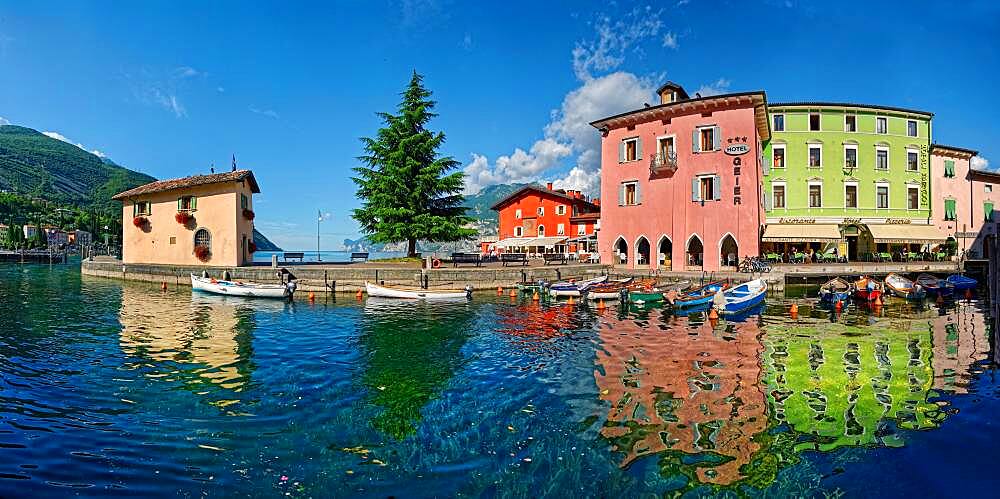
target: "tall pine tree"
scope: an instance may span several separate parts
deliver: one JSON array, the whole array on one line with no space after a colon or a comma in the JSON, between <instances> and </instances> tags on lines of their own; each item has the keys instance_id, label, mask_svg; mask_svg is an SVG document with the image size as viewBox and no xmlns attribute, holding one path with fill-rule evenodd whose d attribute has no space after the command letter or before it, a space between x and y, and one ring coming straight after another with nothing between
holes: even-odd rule
<instances>
[{"instance_id":1,"label":"tall pine tree","mask_svg":"<svg viewBox=\"0 0 1000 499\"><path fill-rule=\"evenodd\" d=\"M451 157L439 157L437 150L445 141L444 133L427 130L425 126L436 114L431 111L436 103L430 99L431 93L422 86L422 76L414 72L398 109L398 114L377 113L384 123L375 136L362 138L365 154L357 158L365 164L354 169L357 176L352 179L358 186L357 196L362 200L362 207L353 211L353 216L371 241L377 243L408 242L407 256L416 255L416 241L421 240L436 242L456 241L473 237L477 232L464 226L473 220L465 214L462 194L464 175L458 168L460 164Z\"/></svg>"}]
</instances>

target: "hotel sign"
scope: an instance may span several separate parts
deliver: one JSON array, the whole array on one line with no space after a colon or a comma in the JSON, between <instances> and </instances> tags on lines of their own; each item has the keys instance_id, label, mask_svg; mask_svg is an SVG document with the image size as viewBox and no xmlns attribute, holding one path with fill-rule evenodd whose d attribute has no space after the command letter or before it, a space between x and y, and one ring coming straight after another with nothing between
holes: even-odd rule
<instances>
[{"instance_id":1,"label":"hotel sign","mask_svg":"<svg viewBox=\"0 0 1000 499\"><path fill-rule=\"evenodd\" d=\"M737 156L745 154L750 151L750 146L747 144L731 144L726 146L724 150L725 154L733 156Z\"/></svg>"}]
</instances>

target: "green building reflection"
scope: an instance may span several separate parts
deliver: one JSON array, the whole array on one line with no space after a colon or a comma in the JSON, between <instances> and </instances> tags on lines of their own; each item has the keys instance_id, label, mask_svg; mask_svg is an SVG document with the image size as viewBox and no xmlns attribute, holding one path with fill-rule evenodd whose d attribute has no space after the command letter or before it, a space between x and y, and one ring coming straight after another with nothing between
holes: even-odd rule
<instances>
[{"instance_id":1,"label":"green building reflection","mask_svg":"<svg viewBox=\"0 0 1000 499\"><path fill-rule=\"evenodd\" d=\"M383 409L371 422L374 428L398 440L413 434L421 418L421 412L425 405L440 395L464 361L461 350L467 340L475 314L467 303L446 303L438 304L368 298L365 305L359 340L367 356L367 367L361 379L368 390L372 403Z\"/></svg>"}]
</instances>

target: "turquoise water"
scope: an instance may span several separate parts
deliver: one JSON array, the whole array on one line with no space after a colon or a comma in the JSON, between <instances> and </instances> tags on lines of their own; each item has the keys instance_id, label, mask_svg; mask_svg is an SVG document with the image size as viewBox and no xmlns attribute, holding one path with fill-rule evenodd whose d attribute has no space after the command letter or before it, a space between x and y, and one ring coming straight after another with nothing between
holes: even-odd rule
<instances>
[{"instance_id":1,"label":"turquoise water","mask_svg":"<svg viewBox=\"0 0 1000 499\"><path fill-rule=\"evenodd\" d=\"M74 266L0 266L0 497L86 495L183 496L412 497L629 497L666 494L710 495L939 497L991 493L1000 481L990 469L996 457L1000 384L986 361L991 344L980 303L974 299L945 306L915 307L895 301L878 311L849 309L839 316L802 304L798 320L789 319L782 302L772 299L763 315L714 327L700 315L679 318L659 309L608 310L539 305L484 293L471 302L432 304L347 300L286 303L205 296L183 288L162 293L156 286L81 276Z\"/></svg>"}]
</instances>

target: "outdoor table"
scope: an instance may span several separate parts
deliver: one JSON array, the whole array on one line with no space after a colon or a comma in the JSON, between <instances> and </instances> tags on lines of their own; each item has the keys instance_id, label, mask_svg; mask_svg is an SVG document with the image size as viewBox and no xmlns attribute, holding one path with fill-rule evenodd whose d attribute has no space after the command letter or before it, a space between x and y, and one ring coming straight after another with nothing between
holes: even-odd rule
<instances>
[{"instance_id":1,"label":"outdoor table","mask_svg":"<svg viewBox=\"0 0 1000 499\"><path fill-rule=\"evenodd\" d=\"M935 255L938 261L943 261L945 260L947 256L946 253L942 252L939 252Z\"/></svg>"},{"instance_id":2,"label":"outdoor table","mask_svg":"<svg viewBox=\"0 0 1000 499\"><path fill-rule=\"evenodd\" d=\"M910 252L908 252L907 257L908 255L908 260L912 261L921 259L920 258L920 253Z\"/></svg>"},{"instance_id":3,"label":"outdoor table","mask_svg":"<svg viewBox=\"0 0 1000 499\"><path fill-rule=\"evenodd\" d=\"M883 252L878 254L879 261L887 261L891 262L892 261L892 257L891 253L885 252Z\"/></svg>"},{"instance_id":4,"label":"outdoor table","mask_svg":"<svg viewBox=\"0 0 1000 499\"><path fill-rule=\"evenodd\" d=\"M803 253L797 252L792 256L794 260L799 262L800 263L805 263L806 257L807 256Z\"/></svg>"}]
</instances>

